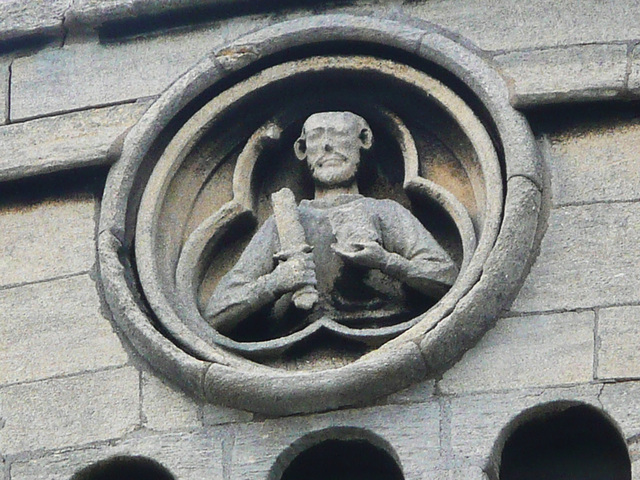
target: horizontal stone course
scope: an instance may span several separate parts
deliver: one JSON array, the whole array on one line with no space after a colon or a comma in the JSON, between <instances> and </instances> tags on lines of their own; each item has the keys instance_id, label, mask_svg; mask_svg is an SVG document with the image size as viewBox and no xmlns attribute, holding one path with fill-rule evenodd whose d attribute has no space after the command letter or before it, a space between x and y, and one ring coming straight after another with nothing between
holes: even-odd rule
<instances>
[{"instance_id":1,"label":"horizontal stone course","mask_svg":"<svg viewBox=\"0 0 640 480\"><path fill-rule=\"evenodd\" d=\"M109 156L109 151L115 141L133 125L147 109L151 100L82 111L44 118L0 127L0 142L4 147L0 162L0 180L9 180L62 170L109 163L115 160Z\"/></svg>"},{"instance_id":2,"label":"horizontal stone course","mask_svg":"<svg viewBox=\"0 0 640 480\"><path fill-rule=\"evenodd\" d=\"M551 173L552 203L556 205L613 201L636 200L640 199L640 171L637 166L640 155L640 118L607 118L573 119L570 124L561 124L548 133L550 147L546 161Z\"/></svg>"},{"instance_id":3,"label":"horizontal stone course","mask_svg":"<svg viewBox=\"0 0 640 480\"><path fill-rule=\"evenodd\" d=\"M512 307L512 311L523 312L568 310L635 303L640 302L640 270L637 265L640 254L640 203L599 203L588 205L563 207L552 210L548 222L548 227L542 241L539 255L532 268Z\"/></svg>"},{"instance_id":4,"label":"horizontal stone course","mask_svg":"<svg viewBox=\"0 0 640 480\"><path fill-rule=\"evenodd\" d=\"M627 64L627 45L605 44L603 45L584 45L568 47L514 52L495 56L494 60L503 74L513 80L512 103L517 107L579 100L602 99L615 96L624 90Z\"/></svg>"},{"instance_id":5,"label":"horizontal stone course","mask_svg":"<svg viewBox=\"0 0 640 480\"><path fill-rule=\"evenodd\" d=\"M141 456L155 460L171 472L177 480L202 480L223 478L221 436L216 430L192 433L178 433L158 435L141 434L129 437L112 445L105 445L53 454L28 462L16 462L11 466L12 480L67 480L76 472L97 462L115 456Z\"/></svg>"},{"instance_id":6,"label":"horizontal stone course","mask_svg":"<svg viewBox=\"0 0 640 480\"><path fill-rule=\"evenodd\" d=\"M15 59L12 70L11 101L11 121L131 100L159 94L193 64L216 46L249 30L256 28L265 22L251 17L242 17L219 26L191 32L171 33L156 37L143 37L117 43L99 44L94 41L69 44L62 48L47 48L34 55Z\"/></svg>"},{"instance_id":7,"label":"horizontal stone course","mask_svg":"<svg viewBox=\"0 0 640 480\"><path fill-rule=\"evenodd\" d=\"M640 337L640 307L636 306L629 307L618 307L602 309L598 312L598 329L597 333L599 341L597 369L597 379L613 379L640 378L640 349L637 342Z\"/></svg>"},{"instance_id":8,"label":"horizontal stone course","mask_svg":"<svg viewBox=\"0 0 640 480\"><path fill-rule=\"evenodd\" d=\"M413 2L403 7L407 12L444 27L465 37L483 50L498 51L565 45L631 41L640 38L640 10L634 2L623 1L611 2L602 2L598 0L567 0L560 2L553 0L539 0L532 2L519 2L515 3L510 0L493 0L489 6L484 0L436 0L427 2Z\"/></svg>"},{"instance_id":9,"label":"horizontal stone course","mask_svg":"<svg viewBox=\"0 0 640 480\"><path fill-rule=\"evenodd\" d=\"M1 415L5 425L0 431L0 451L4 455L13 455L27 451L46 450L83 445L98 441L118 438L134 429L139 423L139 374L133 367L124 368L6 387L0 389Z\"/></svg>"},{"instance_id":10,"label":"horizontal stone course","mask_svg":"<svg viewBox=\"0 0 640 480\"><path fill-rule=\"evenodd\" d=\"M513 390L542 386L575 384L590 381L593 377L593 347L595 313L590 312L519 317L503 319L481 339L477 346L468 351L458 363L444 374L439 384L440 389L444 394L506 389Z\"/></svg>"},{"instance_id":11,"label":"horizontal stone course","mask_svg":"<svg viewBox=\"0 0 640 480\"><path fill-rule=\"evenodd\" d=\"M37 380L58 375L65 375L125 364L128 358L109 321L100 314L100 303L94 282L86 275L20 287L0 291L0 385Z\"/></svg>"},{"instance_id":12,"label":"horizontal stone course","mask_svg":"<svg viewBox=\"0 0 640 480\"><path fill-rule=\"evenodd\" d=\"M84 195L61 199L47 199L31 205L17 204L0 205L0 287L15 284L21 284L49 279L61 276L86 272L93 266L95 260L94 223L95 208L94 199L89 195Z\"/></svg>"}]
</instances>

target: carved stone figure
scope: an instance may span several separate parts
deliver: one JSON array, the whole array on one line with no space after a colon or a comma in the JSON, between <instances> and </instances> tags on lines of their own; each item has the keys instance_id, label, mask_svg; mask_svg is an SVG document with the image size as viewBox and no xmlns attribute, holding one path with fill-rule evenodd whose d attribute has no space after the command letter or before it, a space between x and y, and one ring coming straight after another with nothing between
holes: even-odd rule
<instances>
[{"instance_id":1,"label":"carved stone figure","mask_svg":"<svg viewBox=\"0 0 640 480\"><path fill-rule=\"evenodd\" d=\"M274 213L257 232L234 267L221 279L204 312L205 318L222 334L240 327L257 328L272 337L288 333L322 318L353 328L373 328L394 325L424 311L425 302L436 302L456 280L458 269L450 257L412 213L393 200L368 198L359 194L356 178L362 151L371 148L373 140L372 130L364 119L350 112L325 112L314 114L307 119L294 147L297 158L307 163L315 185L315 199L303 200L296 208L291 191L285 190L273 195ZM251 316L264 309L267 315Z\"/></svg>"}]
</instances>

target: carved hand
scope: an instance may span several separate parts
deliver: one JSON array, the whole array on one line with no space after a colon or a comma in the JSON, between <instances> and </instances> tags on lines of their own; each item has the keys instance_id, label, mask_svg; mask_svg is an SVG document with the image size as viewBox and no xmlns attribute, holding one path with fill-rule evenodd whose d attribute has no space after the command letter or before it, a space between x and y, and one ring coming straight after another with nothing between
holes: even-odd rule
<instances>
[{"instance_id":1,"label":"carved hand","mask_svg":"<svg viewBox=\"0 0 640 480\"><path fill-rule=\"evenodd\" d=\"M386 266L390 253L385 250L381 245L373 241L366 241L364 242L354 242L347 245L337 243L332 245L333 250L344 259L352 263L372 269L382 269Z\"/></svg>"},{"instance_id":2,"label":"carved hand","mask_svg":"<svg viewBox=\"0 0 640 480\"><path fill-rule=\"evenodd\" d=\"M274 257L280 262L271 274L275 282L274 288L279 295L289 292L297 291L306 286L316 287L317 283L315 271L315 264L313 260L313 254L309 251L294 251L288 252L278 252Z\"/></svg>"}]
</instances>

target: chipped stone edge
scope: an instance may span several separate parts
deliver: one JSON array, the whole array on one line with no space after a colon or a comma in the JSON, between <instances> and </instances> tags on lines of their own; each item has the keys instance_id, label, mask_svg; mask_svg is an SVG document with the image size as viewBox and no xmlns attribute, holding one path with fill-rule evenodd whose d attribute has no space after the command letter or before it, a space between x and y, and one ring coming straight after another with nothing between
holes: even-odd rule
<instances>
[{"instance_id":1,"label":"chipped stone edge","mask_svg":"<svg viewBox=\"0 0 640 480\"><path fill-rule=\"evenodd\" d=\"M439 34L389 21L344 15L321 15L274 25L244 37L234 43L207 56L169 88L150 108L126 138L121 159L110 172L105 193L99 228L99 256L106 297L115 318L135 346L155 367L195 394L212 402L271 415L282 415L318 411L359 404L404 388L433 374L456 358L490 326L490 322L514 295L531 257L533 240L537 231L539 208L525 218L516 218L528 201L518 199L518 182L528 182L539 195L543 178L539 152L525 118L511 107L505 81L481 58L450 39ZM281 372L232 360L221 350L218 358L211 358L212 347L203 343L179 346L179 338L173 343L153 327L137 298L139 294L130 277L129 267L122 264L117 252L131 244L131 207L138 203L128 195L152 167L141 163L154 141L168 127L174 116L208 87L226 76L270 55L301 45L317 44L328 40L361 41L395 47L420 56L451 71L468 85L492 116L504 147L511 194L507 194L507 212L513 212L502 229L487 269L475 291L481 292L463 298L451 317L445 320L459 328L462 323L471 323L468 335L442 325L422 342L408 341L391 349L381 349L345 367L318 372ZM482 320L474 325L478 296L492 289L497 297L491 303L493 315L485 309ZM443 333L452 337L443 339L451 350L442 362L435 360L427 339L442 338ZM528 235L526 242L513 241L513 235L521 233ZM506 278L509 282L506 289L502 283Z\"/></svg>"}]
</instances>

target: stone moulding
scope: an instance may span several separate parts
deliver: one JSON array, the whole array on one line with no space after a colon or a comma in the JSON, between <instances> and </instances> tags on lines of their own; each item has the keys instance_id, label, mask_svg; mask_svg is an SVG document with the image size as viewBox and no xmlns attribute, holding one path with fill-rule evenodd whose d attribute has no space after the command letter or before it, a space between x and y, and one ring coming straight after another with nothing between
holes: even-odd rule
<instances>
[{"instance_id":1,"label":"stone moulding","mask_svg":"<svg viewBox=\"0 0 640 480\"><path fill-rule=\"evenodd\" d=\"M428 26L408 26L396 22L343 15L326 15L291 21L260 30L208 55L165 91L127 135L121 157L110 172L102 206L98 242L100 272L107 301L116 322L134 346L156 369L194 394L215 403L271 415L319 411L368 402L443 371L464 354L495 321L498 314L513 299L529 267L538 234L543 178L538 149L525 118L509 104L508 90L502 78L480 56ZM160 282L152 288L154 223L152 193L162 199L164 175L157 174L156 166L169 172L177 166L167 161L163 167L161 156L172 148L172 139L179 137L181 126L197 116L192 109L203 96L227 93L242 84L242 73L249 70L255 75L293 75L286 66L288 51L335 43L391 47L447 72L465 85L490 128L483 125L464 102L440 82L434 80L430 92L442 89L434 98L452 97L442 103L469 137L481 162L488 193L483 231L476 241L467 239L463 271L450 291L403 333L356 360L341 367L312 371L290 371L265 366L229 352L222 343L200 333L198 328L180 321ZM470 225L463 212L447 194L415 174L411 166L411 141L404 141L405 189L426 192L446 207L461 232ZM390 61L381 61L376 68L379 75L400 75ZM241 215L250 202L246 199L228 207L227 215ZM412 68L418 84L424 86L431 78ZM401 121L396 128L397 137L406 139ZM301 65L314 61L302 58ZM177 281L189 285L189 278Z\"/></svg>"}]
</instances>

